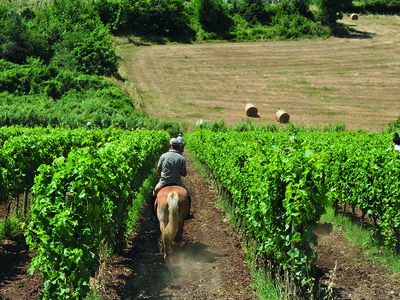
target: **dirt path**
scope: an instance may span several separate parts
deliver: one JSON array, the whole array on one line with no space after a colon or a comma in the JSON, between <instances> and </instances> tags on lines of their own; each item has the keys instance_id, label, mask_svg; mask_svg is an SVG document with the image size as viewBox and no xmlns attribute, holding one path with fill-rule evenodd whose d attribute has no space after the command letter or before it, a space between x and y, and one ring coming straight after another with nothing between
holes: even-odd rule
<instances>
[{"instance_id":1,"label":"dirt path","mask_svg":"<svg viewBox=\"0 0 400 300\"><path fill-rule=\"evenodd\" d=\"M370 261L364 256L361 247L352 245L337 232L333 232L331 224L320 224L319 228L315 231L318 235L318 250L317 273L321 285L325 288L331 283L334 283L330 293L333 299L370 300L381 299L379 300L400 299L400 287L399 276L391 273L384 269L379 263Z\"/></svg>"},{"instance_id":2,"label":"dirt path","mask_svg":"<svg viewBox=\"0 0 400 300\"><path fill-rule=\"evenodd\" d=\"M105 292L108 299L238 299L257 299L251 288L251 278L245 264L240 243L236 237L229 223L225 221L225 214L216 207L217 194L193 166L192 162L188 159L188 176L183 180L191 192L192 200L192 208L195 218L185 222L184 237L185 244L165 263L157 245L157 240L160 234L158 222L150 220L150 210L145 211L140 223L140 229L137 235L131 237L128 250L124 256L115 256L106 272L110 272L108 277L109 283Z\"/></svg>"}]
</instances>

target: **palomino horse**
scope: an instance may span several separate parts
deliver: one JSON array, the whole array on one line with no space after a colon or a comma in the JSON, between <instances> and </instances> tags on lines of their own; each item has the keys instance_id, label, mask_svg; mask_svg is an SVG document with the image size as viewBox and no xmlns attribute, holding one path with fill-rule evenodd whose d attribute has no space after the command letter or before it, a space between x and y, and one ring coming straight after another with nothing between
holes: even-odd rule
<instances>
[{"instance_id":1,"label":"palomino horse","mask_svg":"<svg viewBox=\"0 0 400 300\"><path fill-rule=\"evenodd\" d=\"M187 216L189 209L189 205L187 197L187 191L185 188L178 186L168 186L163 188L158 192L156 201L157 205L157 215L160 223L161 237L159 243L160 251L164 253L164 259L166 259L169 253L173 240L178 241L182 240L183 229L185 217Z\"/></svg>"}]
</instances>

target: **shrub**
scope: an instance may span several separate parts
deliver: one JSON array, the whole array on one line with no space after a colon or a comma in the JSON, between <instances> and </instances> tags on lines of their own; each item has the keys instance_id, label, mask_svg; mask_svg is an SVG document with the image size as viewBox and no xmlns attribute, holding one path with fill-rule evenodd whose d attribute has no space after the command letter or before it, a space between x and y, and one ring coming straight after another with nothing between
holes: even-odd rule
<instances>
[{"instance_id":1,"label":"shrub","mask_svg":"<svg viewBox=\"0 0 400 300\"><path fill-rule=\"evenodd\" d=\"M253 24L259 23L263 24L267 24L271 19L270 11L266 11L265 2L261 0L239 0L234 2L234 11L239 15L245 19L248 23Z\"/></svg>"},{"instance_id":2,"label":"shrub","mask_svg":"<svg viewBox=\"0 0 400 300\"><path fill-rule=\"evenodd\" d=\"M77 70L90 75L110 75L117 72L117 59L114 51L111 46L111 41L107 37L107 30L102 26L97 26L95 30L91 32L87 32L84 39L74 45L73 49L70 52Z\"/></svg>"},{"instance_id":3,"label":"shrub","mask_svg":"<svg viewBox=\"0 0 400 300\"><path fill-rule=\"evenodd\" d=\"M379 13L383 14L387 13L392 14L399 14L400 12L400 1L398 0L382 1L384 0L374 0L376 1L371 1L363 5L365 11L373 13Z\"/></svg>"},{"instance_id":4,"label":"shrub","mask_svg":"<svg viewBox=\"0 0 400 300\"><path fill-rule=\"evenodd\" d=\"M352 6L352 0L338 0L334 1L328 0L317 0L317 4L320 10L318 14L317 15L318 20L323 24L325 25L332 26L336 24L337 17L337 13L343 11L344 9Z\"/></svg>"},{"instance_id":5,"label":"shrub","mask_svg":"<svg viewBox=\"0 0 400 300\"><path fill-rule=\"evenodd\" d=\"M106 0L93 0L93 6L95 10L99 16L104 25L109 25L112 31L112 32L116 33L127 28L127 25L129 20L129 16L131 12L130 9L129 2L125 0L124 1Z\"/></svg>"},{"instance_id":6,"label":"shrub","mask_svg":"<svg viewBox=\"0 0 400 300\"><path fill-rule=\"evenodd\" d=\"M393 121L388 123L386 130L386 132L391 133L395 132L399 132L400 130L400 117L397 118L397 119Z\"/></svg>"},{"instance_id":7,"label":"shrub","mask_svg":"<svg viewBox=\"0 0 400 300\"><path fill-rule=\"evenodd\" d=\"M0 21L0 58L12 62L21 64L26 62L28 57L39 57L48 61L49 57L48 44L42 34L38 32L35 28L31 28L28 26L28 22L22 15L26 16L28 20L32 18L32 14L24 14L18 13L12 9L7 12L7 13Z\"/></svg>"},{"instance_id":8,"label":"shrub","mask_svg":"<svg viewBox=\"0 0 400 300\"><path fill-rule=\"evenodd\" d=\"M227 7L222 4L224 3L220 0L193 0L192 4L194 13L196 20L202 27L206 32L213 32L222 35L226 34L234 24L233 23L233 19L229 16Z\"/></svg>"},{"instance_id":9,"label":"shrub","mask_svg":"<svg viewBox=\"0 0 400 300\"><path fill-rule=\"evenodd\" d=\"M74 0L54 0L52 5L49 8L41 10L38 16L39 25L40 29L46 37L50 44L54 53L51 59L52 64L68 69L72 71L78 70L87 73L85 74L109 75L113 73L117 70L117 59L114 51L111 46L111 35L108 28L104 26L96 12L86 1Z\"/></svg>"},{"instance_id":10,"label":"shrub","mask_svg":"<svg viewBox=\"0 0 400 300\"><path fill-rule=\"evenodd\" d=\"M130 9L129 24L134 32L138 32L145 35L154 34L165 36L178 37L182 38L186 36L194 35L194 33L190 26L190 19L184 4L181 0L163 0L159 1L153 0L148 1L144 0L140 0L135 2Z\"/></svg>"},{"instance_id":11,"label":"shrub","mask_svg":"<svg viewBox=\"0 0 400 300\"><path fill-rule=\"evenodd\" d=\"M319 26L305 17L296 13L295 15L283 15L277 16L273 18L273 23L275 24L273 28L274 36L283 38L288 39L295 39L304 37L327 36L329 35L329 31Z\"/></svg>"}]
</instances>

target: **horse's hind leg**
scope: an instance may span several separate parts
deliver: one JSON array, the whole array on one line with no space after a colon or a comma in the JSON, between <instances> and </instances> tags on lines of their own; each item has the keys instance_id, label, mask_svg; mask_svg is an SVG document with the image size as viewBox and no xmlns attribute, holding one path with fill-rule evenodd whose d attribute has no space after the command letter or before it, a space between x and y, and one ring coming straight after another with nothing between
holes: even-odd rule
<instances>
[{"instance_id":1,"label":"horse's hind leg","mask_svg":"<svg viewBox=\"0 0 400 300\"><path fill-rule=\"evenodd\" d=\"M169 246L168 241L164 240L163 243L164 241L164 259L166 259L168 257L169 253Z\"/></svg>"},{"instance_id":2,"label":"horse's hind leg","mask_svg":"<svg viewBox=\"0 0 400 300\"><path fill-rule=\"evenodd\" d=\"M179 242L182 241L183 229L184 225L184 221L183 220L179 222L178 229L177 233L175 237L175 242Z\"/></svg>"}]
</instances>

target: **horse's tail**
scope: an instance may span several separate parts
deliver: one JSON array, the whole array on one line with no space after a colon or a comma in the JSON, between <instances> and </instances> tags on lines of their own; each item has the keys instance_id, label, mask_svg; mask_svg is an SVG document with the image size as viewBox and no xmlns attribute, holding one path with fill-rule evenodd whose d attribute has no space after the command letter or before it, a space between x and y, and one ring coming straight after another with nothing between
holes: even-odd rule
<instances>
[{"instance_id":1,"label":"horse's tail","mask_svg":"<svg viewBox=\"0 0 400 300\"><path fill-rule=\"evenodd\" d=\"M177 193L175 192L170 192L167 197L168 208L169 212L169 220L167 225L165 228L164 232L162 234L162 240L164 241L166 249L169 249L169 247L174 239L176 234L178 230L179 216L179 197Z\"/></svg>"}]
</instances>

